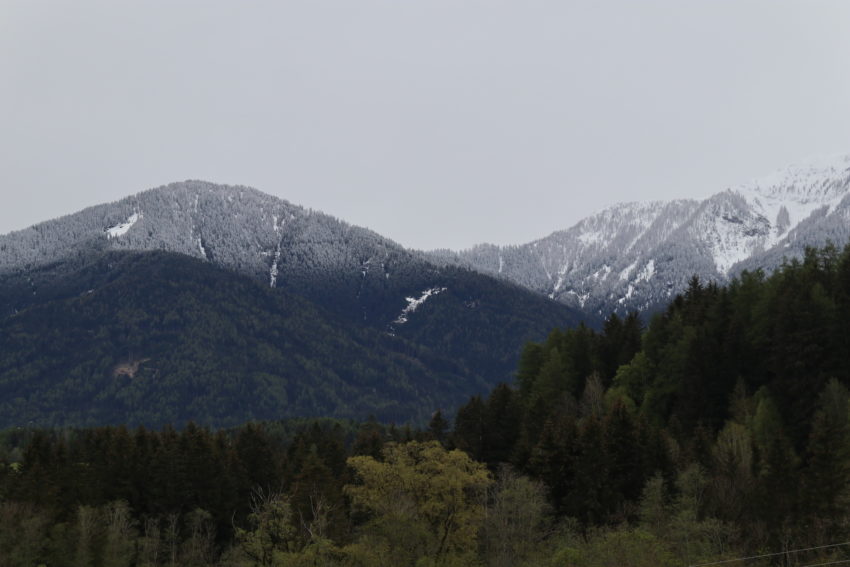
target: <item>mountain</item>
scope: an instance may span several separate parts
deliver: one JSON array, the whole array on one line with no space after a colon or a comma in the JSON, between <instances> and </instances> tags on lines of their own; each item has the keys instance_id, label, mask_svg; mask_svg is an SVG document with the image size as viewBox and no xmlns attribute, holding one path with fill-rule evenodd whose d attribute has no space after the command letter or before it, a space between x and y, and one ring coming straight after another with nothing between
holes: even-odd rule
<instances>
[{"instance_id":1,"label":"mountain","mask_svg":"<svg viewBox=\"0 0 850 567\"><path fill-rule=\"evenodd\" d=\"M296 206L288 202L246 187L231 187L196 181L187 181L139 193L114 203L101 205L0 237L0 274L22 274L57 263L68 264L104 251L138 251L165 250L200 259L261 281L274 288L283 287L334 302L347 316L379 321L389 316L373 301L375 294L394 293L409 285L423 273L434 269L426 260L408 252L395 243L368 230L351 226L332 217ZM397 299L399 313L404 303L402 292ZM32 291L37 293L39 281L32 281Z\"/></svg>"},{"instance_id":2,"label":"mountain","mask_svg":"<svg viewBox=\"0 0 850 567\"><path fill-rule=\"evenodd\" d=\"M42 425L87 425L130 422L156 425L193 419L207 424L231 424L253 419L324 415L364 418L371 414L386 421L422 421L437 408L449 409L502 381L510 381L523 344L542 339L553 327L574 326L581 316L570 308L511 283L456 266L440 265L375 233L250 189L191 181L165 186L0 237L0 404L1 428L34 421Z\"/></svg>"},{"instance_id":3,"label":"mountain","mask_svg":"<svg viewBox=\"0 0 850 567\"><path fill-rule=\"evenodd\" d=\"M726 190L702 200L618 204L582 220L574 226L531 243L515 246L480 245L461 252L439 250L431 253L432 258L446 264L464 265L511 281L590 314L604 317L607 313L658 309L686 288L692 276L724 283L745 269L775 270L786 258L800 258L807 246L823 246L828 240L840 245L850 240L850 154L805 162L779 171L767 177Z\"/></svg>"}]
</instances>

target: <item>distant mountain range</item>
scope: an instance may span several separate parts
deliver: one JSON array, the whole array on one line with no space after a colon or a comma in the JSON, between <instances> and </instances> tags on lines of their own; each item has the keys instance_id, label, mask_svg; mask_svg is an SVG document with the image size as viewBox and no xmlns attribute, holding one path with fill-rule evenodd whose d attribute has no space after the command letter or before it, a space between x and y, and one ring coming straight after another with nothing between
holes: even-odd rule
<instances>
[{"instance_id":1,"label":"distant mountain range","mask_svg":"<svg viewBox=\"0 0 850 567\"><path fill-rule=\"evenodd\" d=\"M828 240L842 247L850 238L850 154L802 162L754 181L715 194L704 200L679 200L667 202L629 203L613 206L584 219L572 227L527 244L512 246L479 245L461 252L438 250L430 254L443 262L464 266L511 281L594 316L604 316L612 312L658 309L684 289L695 274L705 281L725 282L744 269L774 270L786 258L800 257L806 246L823 246Z\"/></svg>"},{"instance_id":2,"label":"distant mountain range","mask_svg":"<svg viewBox=\"0 0 850 567\"><path fill-rule=\"evenodd\" d=\"M524 342L543 339L552 328L597 323L612 312L660 309L695 276L723 283L744 269L774 269L783 261L830 240L842 246L850 237L850 155L800 164L705 199L616 205L538 241L516 246L480 245L465 251L413 252L376 233L251 189L189 181L149 190L0 237L0 427L25 424L70 425L129 422L155 425L192 419L211 424L234 424L249 419L320 415L422 422L437 408L450 409L501 381L511 381Z\"/></svg>"}]
</instances>

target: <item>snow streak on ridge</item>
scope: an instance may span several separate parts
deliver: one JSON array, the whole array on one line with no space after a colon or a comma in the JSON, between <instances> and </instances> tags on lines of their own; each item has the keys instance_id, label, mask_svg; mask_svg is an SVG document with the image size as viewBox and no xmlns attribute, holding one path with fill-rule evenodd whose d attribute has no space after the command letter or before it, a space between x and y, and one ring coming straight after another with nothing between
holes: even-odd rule
<instances>
[{"instance_id":1,"label":"snow streak on ridge","mask_svg":"<svg viewBox=\"0 0 850 567\"><path fill-rule=\"evenodd\" d=\"M447 287L435 287L423 291L418 298L410 297L405 298L408 304L402 311L400 315L392 322L396 324L405 324L409 319L409 315L414 312L431 297L447 290Z\"/></svg>"}]
</instances>

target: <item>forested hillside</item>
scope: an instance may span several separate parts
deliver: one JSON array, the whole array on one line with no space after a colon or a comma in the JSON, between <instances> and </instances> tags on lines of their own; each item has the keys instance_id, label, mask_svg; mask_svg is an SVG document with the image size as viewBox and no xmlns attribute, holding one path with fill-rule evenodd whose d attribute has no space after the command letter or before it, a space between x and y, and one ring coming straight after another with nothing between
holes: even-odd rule
<instances>
[{"instance_id":1,"label":"forested hillside","mask_svg":"<svg viewBox=\"0 0 850 567\"><path fill-rule=\"evenodd\" d=\"M491 290L501 286L500 295L518 295L502 304L505 308L518 301L528 307L533 295L528 290L466 270L445 267L374 232L247 187L220 185L199 181L186 181L144 191L115 202L93 207L16 232L0 236L0 318L39 303L58 286L71 288L64 280L106 253L168 251L249 277L265 287L280 289L307 298L334 316L353 324L383 330L400 316L410 297L418 298L429 289L448 287L444 277L461 274L466 288L482 285ZM580 315L564 306L546 308L577 322ZM477 293L466 289L468 303L474 303Z\"/></svg>"},{"instance_id":2,"label":"forested hillside","mask_svg":"<svg viewBox=\"0 0 850 567\"><path fill-rule=\"evenodd\" d=\"M756 556L747 566L839 564L850 560L845 534L850 523L850 366L846 360L850 306L850 251L827 247L787 264L771 276L748 272L725 288L695 281L643 330L637 316L611 317L599 332L583 327L553 331L545 341L526 345L514 385L500 385L485 398L473 396L451 421L438 411L425 431L401 430L372 421L361 425L327 422L290 428L284 424L250 425L229 431L212 431L190 426L181 431L113 428L77 431L9 431L0 442L0 562L13 567L43 563L53 565L301 565L678 566Z\"/></svg>"},{"instance_id":3,"label":"forested hillside","mask_svg":"<svg viewBox=\"0 0 850 567\"><path fill-rule=\"evenodd\" d=\"M362 325L340 315L335 306L316 302L283 288L274 288L203 261L167 252L105 252L70 266L50 266L29 274L43 282L35 296L22 278L0 278L0 297L29 296L29 306L0 320L0 426L92 426L110 424L181 425L191 420L208 425L230 426L254 419L278 419L299 416L329 416L365 419L372 414L386 421L423 423L436 408L456 408L472 393L482 393L511 375L525 341L541 339L551 327L574 323L570 310L529 292L466 270L449 268L428 276L424 283L443 291L411 310L402 297L391 307L394 318L406 312L405 321L390 319L382 326Z\"/></svg>"},{"instance_id":4,"label":"forested hillside","mask_svg":"<svg viewBox=\"0 0 850 567\"><path fill-rule=\"evenodd\" d=\"M455 445L491 467L504 460L545 484L557 516L575 518L584 530L600 526L643 525L679 554L683 564L732 554L751 555L760 551L791 549L842 541L850 520L846 499L850 485L850 423L848 417L850 310L850 251L828 247L819 251L810 248L802 261L792 261L767 278L761 272L745 273L725 288L696 281L640 334L635 317L610 317L600 334L584 327L552 333L544 343L527 345L518 370L516 387L499 386L487 399L475 398L458 411L453 438Z\"/></svg>"}]
</instances>

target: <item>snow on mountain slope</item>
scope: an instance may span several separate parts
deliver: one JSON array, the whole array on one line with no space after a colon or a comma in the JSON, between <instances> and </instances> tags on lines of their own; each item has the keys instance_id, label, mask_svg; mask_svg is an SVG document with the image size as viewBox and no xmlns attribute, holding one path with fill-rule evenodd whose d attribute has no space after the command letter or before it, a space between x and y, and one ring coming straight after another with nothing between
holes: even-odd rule
<instances>
[{"instance_id":1,"label":"snow on mountain slope","mask_svg":"<svg viewBox=\"0 0 850 567\"><path fill-rule=\"evenodd\" d=\"M369 230L349 225L330 216L308 210L250 188L222 186L198 181L187 181L139 193L114 203L97 206L0 237L0 273L13 269L29 269L65 258L77 251L94 250L141 250L160 249L198 257L263 279L273 286L300 262L292 262L294 254L309 255L312 270L329 271L348 270L352 276L361 277L360 266L371 260L381 260L384 266L390 265L393 258L411 255L397 244Z\"/></svg>"},{"instance_id":2,"label":"snow on mountain slope","mask_svg":"<svg viewBox=\"0 0 850 567\"><path fill-rule=\"evenodd\" d=\"M406 323L409 319L410 314L414 312L428 299L432 296L441 293L447 289L446 287L438 287L424 290L418 298L414 297L406 297L405 299L408 304L393 322L400 325Z\"/></svg>"},{"instance_id":3,"label":"snow on mountain slope","mask_svg":"<svg viewBox=\"0 0 850 567\"><path fill-rule=\"evenodd\" d=\"M524 245L502 247L482 245L457 253L438 251L431 254L445 262L454 262L492 273L571 305L599 315L660 306L674 294L684 290L693 274L704 280L726 281L744 269L775 269L785 256L799 256L807 245L821 246L829 240L841 245L850 240L850 154L810 160L781 170L767 176L718 193L702 201L686 200L666 202L617 204L585 219L572 227Z\"/></svg>"},{"instance_id":4,"label":"snow on mountain slope","mask_svg":"<svg viewBox=\"0 0 850 567\"><path fill-rule=\"evenodd\" d=\"M390 295L394 297L393 313L382 313L390 323L404 307L406 297L439 284L426 280L447 264L457 264L510 281L595 316L660 306L685 288L692 276L723 282L744 269L774 269L787 257L801 256L806 246L821 246L830 240L842 246L850 237L850 154L806 161L701 200L618 204L590 216L571 227L527 244L501 247L486 243L458 253L443 250L425 254L409 250L375 233L246 187L231 187L196 181L171 184L0 237L0 275L15 274L105 250L165 250L194 256L253 277L273 287L284 286L328 299L343 293L333 302L357 307L352 315L364 320L369 318L367 305L377 305Z\"/></svg>"},{"instance_id":5,"label":"snow on mountain slope","mask_svg":"<svg viewBox=\"0 0 850 567\"><path fill-rule=\"evenodd\" d=\"M727 276L732 266L774 247L803 221L811 217L814 212L826 207L828 212L834 211L847 194L850 175L850 154L813 160L781 170L728 191L730 195L738 196L744 200L727 216L719 217L728 224L715 220L717 238L712 243L712 251L718 271Z\"/></svg>"},{"instance_id":6,"label":"snow on mountain slope","mask_svg":"<svg viewBox=\"0 0 850 567\"><path fill-rule=\"evenodd\" d=\"M116 202L97 206L0 237L0 276L25 273L58 263L81 261L95 253L112 250L163 250L192 256L252 277L272 287L286 287L323 300L332 300L337 308L350 311L351 318L379 323L375 309L391 309L395 313L405 305L405 296L433 283L425 281L435 268L422 254L408 251L396 243L373 232L246 187L223 186L199 181L187 181L145 191ZM380 313L389 322L389 314Z\"/></svg>"},{"instance_id":7,"label":"snow on mountain slope","mask_svg":"<svg viewBox=\"0 0 850 567\"><path fill-rule=\"evenodd\" d=\"M104 229L109 238L116 238L125 235L134 224L138 221L141 216L138 212L134 212L126 221L117 225Z\"/></svg>"}]
</instances>

